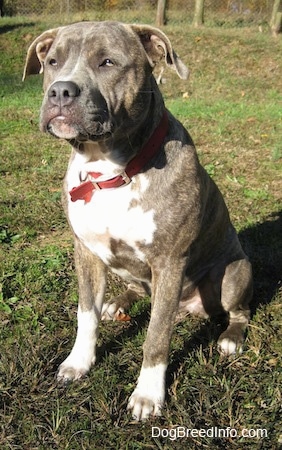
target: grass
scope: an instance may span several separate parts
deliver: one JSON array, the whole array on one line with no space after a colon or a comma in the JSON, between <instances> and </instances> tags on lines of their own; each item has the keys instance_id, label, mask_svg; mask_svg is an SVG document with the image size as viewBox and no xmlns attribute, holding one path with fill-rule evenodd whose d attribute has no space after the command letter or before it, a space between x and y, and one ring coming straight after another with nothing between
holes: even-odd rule
<instances>
[{"instance_id":1,"label":"grass","mask_svg":"<svg viewBox=\"0 0 282 450\"><path fill-rule=\"evenodd\" d=\"M60 203L60 191L69 152L67 144L40 134L38 130L38 114L42 97L41 78L32 77L23 85L21 75L27 46L40 32L57 24L18 18L1 20L0 35L1 58L0 65L1 102L0 107L1 156L0 175L0 328L1 349L0 370L0 445L3 450L140 449L277 449L282 443L281 408L282 365L281 260L281 41L251 28L242 30L220 29L185 30L177 25L168 25L166 29L178 52L191 69L190 81L184 83L167 70L162 88L168 107L188 128L196 143L201 161L222 190L241 240L253 263L255 287L251 321L243 354L234 360L221 360L216 351L216 339L222 327L215 321L203 321L193 318L175 326L167 380L168 396L163 418L135 425L126 411L127 400L134 387L142 359L142 346L149 318L149 298L131 307L132 322L101 324L97 365L84 380L65 387L58 386L54 380L57 367L70 351L75 337L77 292L71 237ZM189 437L172 441L164 437L152 437L152 426L168 429L178 426L199 429L232 427L238 431L238 438ZM239 435L243 428L267 430L267 437L244 438ZM114 277L110 279L107 296L116 295L124 286Z\"/></svg>"}]
</instances>

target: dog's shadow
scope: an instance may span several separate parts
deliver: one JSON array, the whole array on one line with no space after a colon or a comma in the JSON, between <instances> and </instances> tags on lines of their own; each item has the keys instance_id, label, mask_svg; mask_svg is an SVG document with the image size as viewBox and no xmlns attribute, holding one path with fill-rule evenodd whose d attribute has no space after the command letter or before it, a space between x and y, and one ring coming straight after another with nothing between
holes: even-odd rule
<instances>
[{"instance_id":1,"label":"dog's shadow","mask_svg":"<svg viewBox=\"0 0 282 450\"><path fill-rule=\"evenodd\" d=\"M249 257L253 267L254 287L254 293L251 305L251 311L254 315L259 306L267 304L271 301L281 286L282 276L282 211L280 210L271 214L265 221L245 229L239 233L239 238L246 253Z\"/></svg>"}]
</instances>

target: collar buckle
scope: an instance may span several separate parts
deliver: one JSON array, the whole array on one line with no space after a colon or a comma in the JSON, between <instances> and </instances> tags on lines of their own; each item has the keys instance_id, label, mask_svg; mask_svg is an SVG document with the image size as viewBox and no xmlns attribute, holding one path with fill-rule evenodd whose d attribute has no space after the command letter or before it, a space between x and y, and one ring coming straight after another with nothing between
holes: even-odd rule
<instances>
[{"instance_id":1,"label":"collar buckle","mask_svg":"<svg viewBox=\"0 0 282 450\"><path fill-rule=\"evenodd\" d=\"M101 190L102 189L99 185L99 184L91 180L92 185L93 185L95 190Z\"/></svg>"},{"instance_id":2,"label":"collar buckle","mask_svg":"<svg viewBox=\"0 0 282 450\"><path fill-rule=\"evenodd\" d=\"M124 186L129 184L132 180L131 179L126 172L125 170L120 176L121 176L124 182Z\"/></svg>"}]
</instances>

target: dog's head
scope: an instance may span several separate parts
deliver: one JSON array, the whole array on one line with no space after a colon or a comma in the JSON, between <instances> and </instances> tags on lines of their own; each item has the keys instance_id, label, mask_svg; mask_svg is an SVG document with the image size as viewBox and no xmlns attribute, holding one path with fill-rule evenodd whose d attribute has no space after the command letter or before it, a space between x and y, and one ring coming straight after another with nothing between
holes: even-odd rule
<instances>
[{"instance_id":1,"label":"dog's head","mask_svg":"<svg viewBox=\"0 0 282 450\"><path fill-rule=\"evenodd\" d=\"M34 40L28 50L23 78L32 74L44 73L44 98L41 111L41 130L49 132L57 137L79 142L88 141L104 141L111 136L118 134L128 134L142 123L156 102L158 89L152 75L153 68L159 61L164 60L168 66L174 69L181 78L186 79L189 71L174 51L169 40L164 33L154 27L139 25L128 25L116 22L83 22L46 31Z\"/></svg>"}]
</instances>

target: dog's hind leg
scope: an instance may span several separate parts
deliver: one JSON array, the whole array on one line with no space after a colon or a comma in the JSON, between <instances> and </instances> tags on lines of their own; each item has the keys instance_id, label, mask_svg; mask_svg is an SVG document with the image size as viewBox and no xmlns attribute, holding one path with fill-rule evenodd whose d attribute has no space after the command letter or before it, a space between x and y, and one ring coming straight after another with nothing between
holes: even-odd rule
<instances>
[{"instance_id":1,"label":"dog's hind leg","mask_svg":"<svg viewBox=\"0 0 282 450\"><path fill-rule=\"evenodd\" d=\"M121 294L117 296L112 298L103 304L101 320L105 321L110 320L115 320L118 316L119 313L123 313L129 309L133 303L143 296L149 293L143 286L142 283L132 282L128 285L127 290Z\"/></svg>"},{"instance_id":2,"label":"dog's hind leg","mask_svg":"<svg viewBox=\"0 0 282 450\"><path fill-rule=\"evenodd\" d=\"M104 264L100 259L96 257L76 239L75 244L75 260L78 277L79 287L79 303L77 316L78 324L76 340L71 352L64 362L60 365L58 373L58 380L65 382L81 378L88 372L91 366L95 362L96 354L95 352L98 335L98 329L105 292L106 286L106 268Z\"/></svg>"},{"instance_id":3,"label":"dog's hind leg","mask_svg":"<svg viewBox=\"0 0 282 450\"><path fill-rule=\"evenodd\" d=\"M221 293L221 303L223 308L229 315L229 324L227 328L220 336L218 342L218 348L220 353L226 356L237 353L241 353L244 340L244 334L249 321L250 315L249 305L252 295L252 272L251 265L247 259L243 258L227 265L222 282Z\"/></svg>"}]
</instances>

